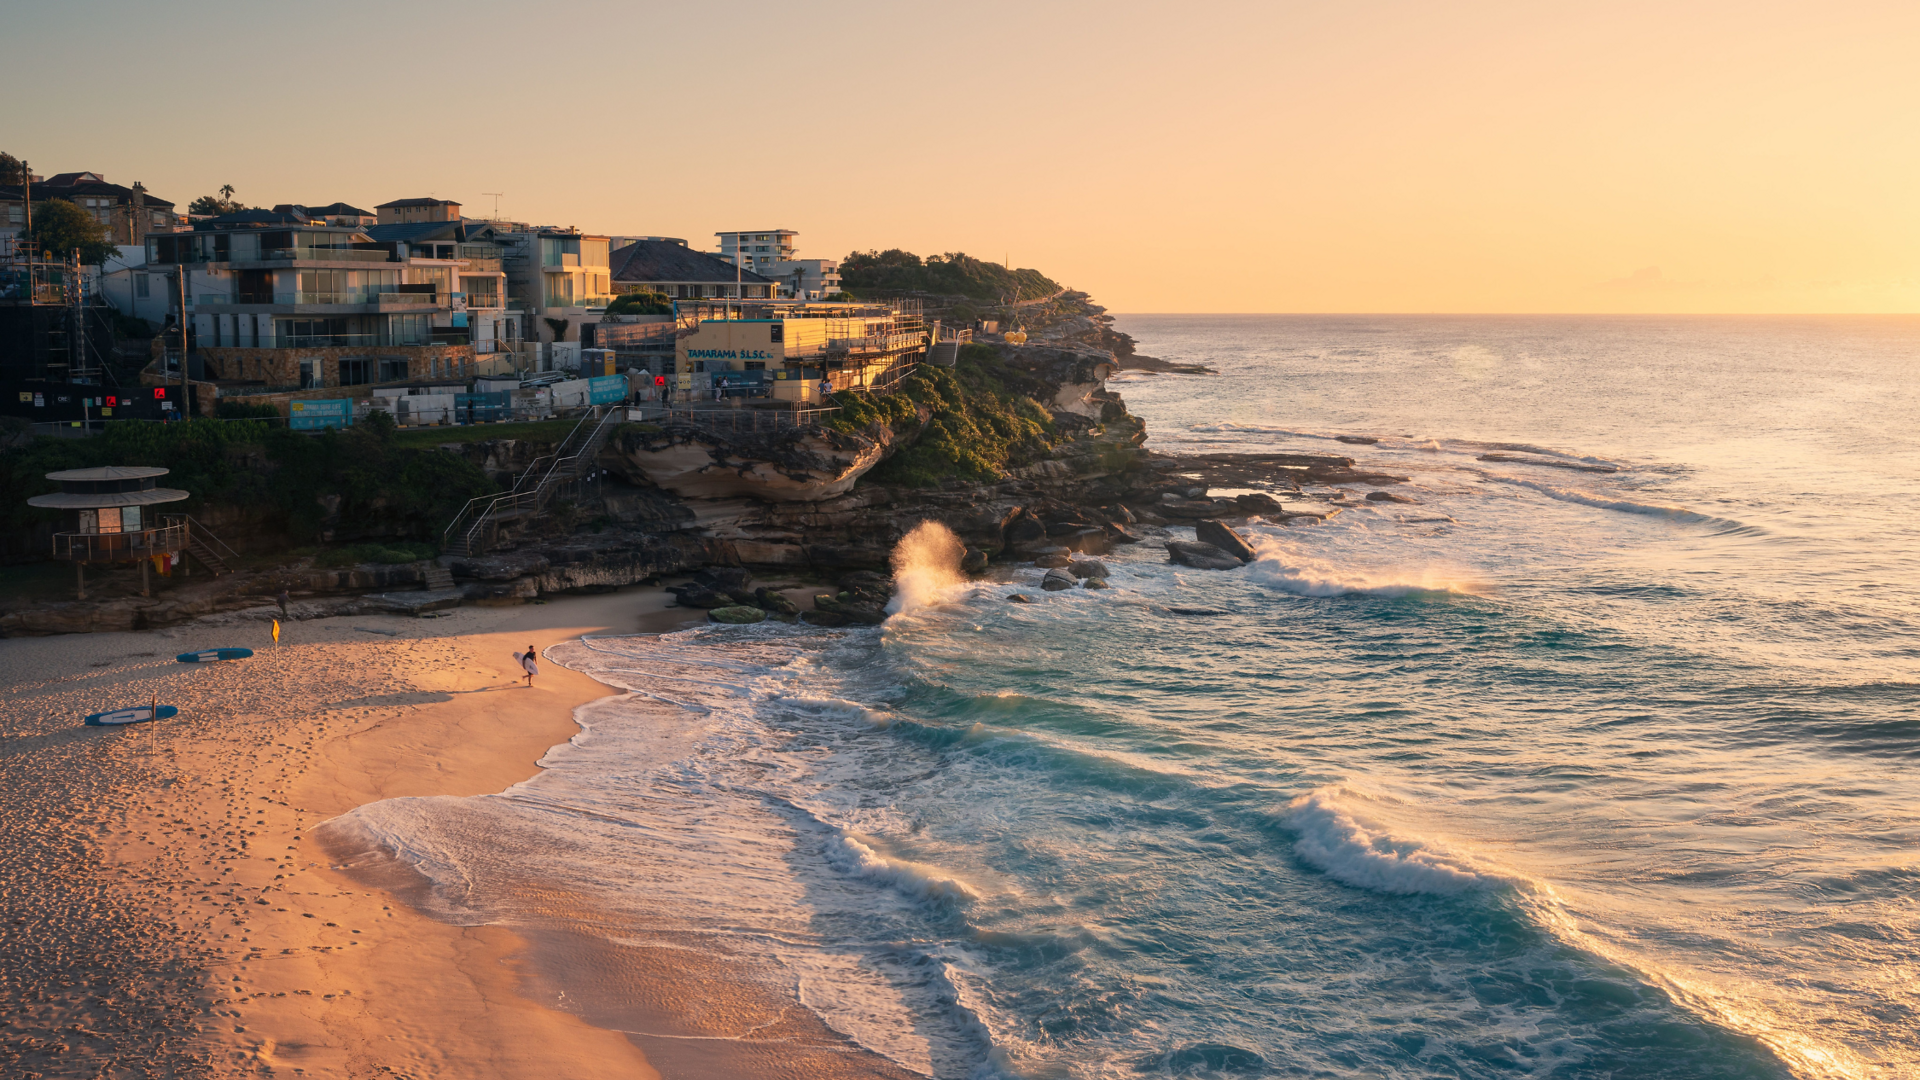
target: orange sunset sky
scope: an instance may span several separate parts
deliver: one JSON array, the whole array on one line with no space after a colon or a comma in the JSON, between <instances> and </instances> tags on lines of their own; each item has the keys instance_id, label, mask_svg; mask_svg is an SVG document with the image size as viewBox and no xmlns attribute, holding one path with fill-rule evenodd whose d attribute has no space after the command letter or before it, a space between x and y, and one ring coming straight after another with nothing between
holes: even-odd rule
<instances>
[{"instance_id":1,"label":"orange sunset sky","mask_svg":"<svg viewBox=\"0 0 1920 1080\"><path fill-rule=\"evenodd\" d=\"M797 228L803 258L895 245L923 254L953 250L1038 268L1121 312L1916 312L1920 297L1920 3L1060 3L974 4L338 3L303 5L70 0L8 7L8 76L0 146L44 173L88 168L183 204L228 182L248 204L384 201L427 194L464 201L468 213L512 218L600 232L682 236L711 251L718 229Z\"/></svg>"}]
</instances>

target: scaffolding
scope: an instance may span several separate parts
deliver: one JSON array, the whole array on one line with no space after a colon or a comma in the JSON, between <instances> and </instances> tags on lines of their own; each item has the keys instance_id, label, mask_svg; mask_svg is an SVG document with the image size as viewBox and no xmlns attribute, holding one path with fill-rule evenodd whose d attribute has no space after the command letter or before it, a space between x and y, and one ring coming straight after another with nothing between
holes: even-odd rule
<instances>
[{"instance_id":1,"label":"scaffolding","mask_svg":"<svg viewBox=\"0 0 1920 1080\"><path fill-rule=\"evenodd\" d=\"M14 237L0 237L0 377L55 382L94 383L108 373L99 337L111 341L109 314L75 252L63 257L42 250L38 243Z\"/></svg>"}]
</instances>

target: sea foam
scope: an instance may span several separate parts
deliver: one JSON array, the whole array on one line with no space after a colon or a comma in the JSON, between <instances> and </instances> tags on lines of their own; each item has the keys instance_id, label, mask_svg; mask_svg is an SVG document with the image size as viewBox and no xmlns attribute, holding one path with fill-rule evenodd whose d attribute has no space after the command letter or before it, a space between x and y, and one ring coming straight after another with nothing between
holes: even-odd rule
<instances>
[{"instance_id":1,"label":"sea foam","mask_svg":"<svg viewBox=\"0 0 1920 1080\"><path fill-rule=\"evenodd\" d=\"M1355 887L1396 894L1451 894L1508 889L1525 884L1525 879L1430 839L1400 836L1370 818L1363 806L1370 800L1341 785L1318 788L1289 802L1283 822L1299 836L1293 848L1298 856L1333 879Z\"/></svg>"}]
</instances>

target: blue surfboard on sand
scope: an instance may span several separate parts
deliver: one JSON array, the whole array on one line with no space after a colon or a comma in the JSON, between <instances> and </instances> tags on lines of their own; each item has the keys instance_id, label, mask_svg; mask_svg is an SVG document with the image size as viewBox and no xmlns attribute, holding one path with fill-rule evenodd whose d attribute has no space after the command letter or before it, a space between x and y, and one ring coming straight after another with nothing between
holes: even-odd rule
<instances>
[{"instance_id":1,"label":"blue surfboard on sand","mask_svg":"<svg viewBox=\"0 0 1920 1080\"><path fill-rule=\"evenodd\" d=\"M116 726L141 723L159 719L171 718L177 714L177 708L169 705L155 708L148 706L140 706L89 715L85 719L85 724L91 726Z\"/></svg>"},{"instance_id":2,"label":"blue surfboard on sand","mask_svg":"<svg viewBox=\"0 0 1920 1080\"><path fill-rule=\"evenodd\" d=\"M205 663L246 658L253 656L253 650L246 648L221 648L178 654L176 660L183 663Z\"/></svg>"}]
</instances>

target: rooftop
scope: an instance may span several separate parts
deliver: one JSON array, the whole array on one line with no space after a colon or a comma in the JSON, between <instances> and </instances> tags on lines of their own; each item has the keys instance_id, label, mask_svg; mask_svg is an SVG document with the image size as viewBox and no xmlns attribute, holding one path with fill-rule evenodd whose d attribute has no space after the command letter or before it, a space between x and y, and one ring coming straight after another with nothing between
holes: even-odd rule
<instances>
[{"instance_id":1,"label":"rooftop","mask_svg":"<svg viewBox=\"0 0 1920 1080\"><path fill-rule=\"evenodd\" d=\"M751 284L771 284L773 280L750 271L739 270L732 264L710 255L694 251L676 241L639 241L616 250L611 254L612 280L620 282L732 283L736 281Z\"/></svg>"},{"instance_id":2,"label":"rooftop","mask_svg":"<svg viewBox=\"0 0 1920 1080\"><path fill-rule=\"evenodd\" d=\"M378 205L375 209L405 208L439 206L458 206L463 205L456 201L431 198L410 198L391 201Z\"/></svg>"}]
</instances>

